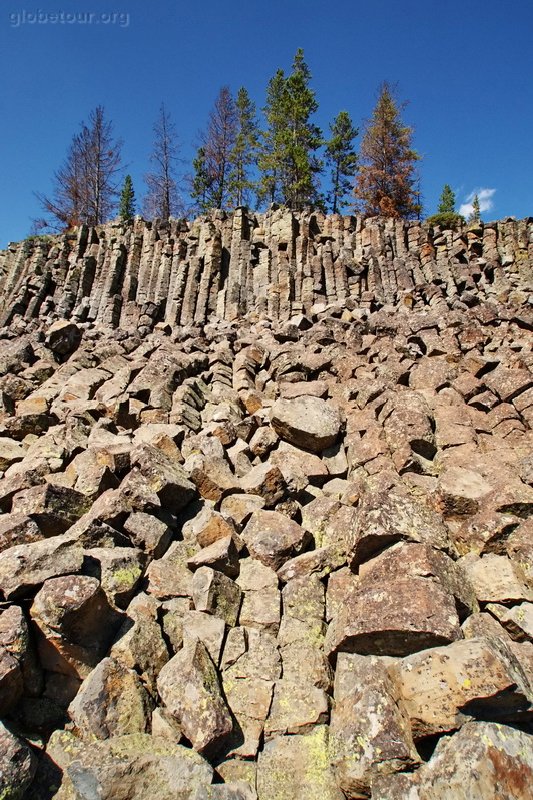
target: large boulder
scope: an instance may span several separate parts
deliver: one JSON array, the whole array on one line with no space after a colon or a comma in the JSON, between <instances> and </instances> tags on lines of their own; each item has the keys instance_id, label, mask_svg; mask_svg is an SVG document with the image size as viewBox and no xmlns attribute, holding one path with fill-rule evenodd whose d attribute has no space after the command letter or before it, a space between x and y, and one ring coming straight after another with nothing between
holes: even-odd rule
<instances>
[{"instance_id":1,"label":"large boulder","mask_svg":"<svg viewBox=\"0 0 533 800\"><path fill-rule=\"evenodd\" d=\"M342 427L342 418L336 407L321 398L309 396L304 396L291 399L279 399L273 406L270 417L270 423L280 438L298 447L317 453L335 444L340 435Z\"/></svg>"}]
</instances>

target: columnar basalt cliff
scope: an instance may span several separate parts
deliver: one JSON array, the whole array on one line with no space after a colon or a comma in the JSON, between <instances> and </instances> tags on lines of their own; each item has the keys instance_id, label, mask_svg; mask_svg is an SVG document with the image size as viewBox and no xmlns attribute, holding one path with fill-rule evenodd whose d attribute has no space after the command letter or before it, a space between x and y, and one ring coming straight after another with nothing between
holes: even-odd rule
<instances>
[{"instance_id":1,"label":"columnar basalt cliff","mask_svg":"<svg viewBox=\"0 0 533 800\"><path fill-rule=\"evenodd\" d=\"M321 215L317 213L295 215L283 208L257 216L240 209L230 215L220 212L193 222L147 223L139 219L128 225L113 224L46 240L32 239L13 246L0 255L0 284L2 291L0 324L8 324L19 315L29 320L47 315L122 327L149 327L160 320L173 325L202 324L213 318L232 320L254 313L275 321L310 312L314 304L349 301L369 310L397 303L434 306L445 301L459 308L485 299L522 305L533 290L533 221L509 221L442 231L414 222Z\"/></svg>"},{"instance_id":2,"label":"columnar basalt cliff","mask_svg":"<svg viewBox=\"0 0 533 800\"><path fill-rule=\"evenodd\" d=\"M333 217L276 209L264 215L219 213L191 222L115 224L10 246L0 259L0 797L34 800L530 800L533 770L533 221L507 221L443 232L415 222Z\"/></svg>"}]
</instances>

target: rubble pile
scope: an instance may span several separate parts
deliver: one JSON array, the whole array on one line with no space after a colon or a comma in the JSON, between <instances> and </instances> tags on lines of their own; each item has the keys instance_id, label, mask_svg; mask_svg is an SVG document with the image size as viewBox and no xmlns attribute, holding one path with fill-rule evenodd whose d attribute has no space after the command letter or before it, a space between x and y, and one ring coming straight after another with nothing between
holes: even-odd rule
<instances>
[{"instance_id":1,"label":"rubble pile","mask_svg":"<svg viewBox=\"0 0 533 800\"><path fill-rule=\"evenodd\" d=\"M188 224L111 226L51 240L21 244L0 255L3 297L0 363L0 797L37 800L452 800L528 800L533 782L533 222L508 222L457 231L434 231L416 223L300 215L278 210L255 218L241 210Z\"/></svg>"}]
</instances>

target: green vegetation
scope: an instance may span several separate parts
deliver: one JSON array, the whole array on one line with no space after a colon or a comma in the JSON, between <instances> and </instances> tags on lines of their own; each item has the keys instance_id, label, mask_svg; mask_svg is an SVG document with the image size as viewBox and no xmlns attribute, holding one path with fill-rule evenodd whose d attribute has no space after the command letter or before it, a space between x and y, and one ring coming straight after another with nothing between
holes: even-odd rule
<instances>
[{"instance_id":1,"label":"green vegetation","mask_svg":"<svg viewBox=\"0 0 533 800\"><path fill-rule=\"evenodd\" d=\"M221 86L200 137L189 174L179 175L179 148L176 128L164 102L154 125L154 142L150 158L151 170L143 176L147 189L141 208L146 219L161 219L207 212L211 209L230 210L240 206L263 208L275 203L298 211L309 207L326 211L419 220L422 206L417 153L412 144L413 129L401 119L406 103L398 101L395 88L385 81L381 86L373 113L365 125L358 153L354 145L360 131L346 110L339 111L329 125L330 137L325 138L315 120L319 105L303 50L297 49L289 73L279 67L267 84L262 120L246 88L241 86L234 97L229 86ZM135 213L135 197L131 175L125 176L119 198L117 179L121 172L121 140L116 140L102 106L96 108L72 139L65 161L55 175L52 195L37 195L48 215L35 223L34 230L69 231L81 224L99 225L117 213L120 220L130 220ZM427 220L432 225L451 229L465 221L455 210L455 195L450 185L444 186L437 212ZM470 223L480 221L479 199L475 196ZM182 197L185 180L189 198Z\"/></svg>"},{"instance_id":2,"label":"green vegetation","mask_svg":"<svg viewBox=\"0 0 533 800\"><path fill-rule=\"evenodd\" d=\"M440 199L437 214L430 216L427 221L434 226L439 226L444 229L454 229L465 221L463 216L455 211L455 194L449 184L445 184Z\"/></svg>"},{"instance_id":3,"label":"green vegetation","mask_svg":"<svg viewBox=\"0 0 533 800\"><path fill-rule=\"evenodd\" d=\"M128 221L132 219L135 213L135 198L132 179L130 175L126 175L120 197L119 212L119 217L124 221Z\"/></svg>"}]
</instances>

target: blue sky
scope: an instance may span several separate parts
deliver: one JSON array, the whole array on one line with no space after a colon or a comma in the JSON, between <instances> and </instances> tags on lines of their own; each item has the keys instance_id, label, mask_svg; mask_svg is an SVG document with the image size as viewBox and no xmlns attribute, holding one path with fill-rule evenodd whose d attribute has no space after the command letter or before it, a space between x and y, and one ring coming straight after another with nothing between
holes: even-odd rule
<instances>
[{"instance_id":1,"label":"blue sky","mask_svg":"<svg viewBox=\"0 0 533 800\"><path fill-rule=\"evenodd\" d=\"M40 0L3 0L0 11L0 121L0 245L25 237L40 210L32 191L50 192L53 173L62 162L73 134L95 106L103 103L117 135L124 139L123 155L140 198L152 140L152 125L163 100L178 127L186 169L192 158L198 136L221 85L228 84L234 92L244 84L259 107L264 104L266 83L279 66L289 71L296 47L303 47L320 106L315 120L325 130L340 108L348 110L357 125L372 112L378 86L384 79L398 83L399 97L410 101L403 118L415 128L414 145L423 157L420 168L426 214L434 212L444 182L453 185L460 206L475 190L484 191L483 219L533 215L533 1L474 0L427 2L420 0L203 0L196 2L181 0ZM116 14L114 23L104 16L99 23L31 22L31 12L68 13Z\"/></svg>"}]
</instances>

